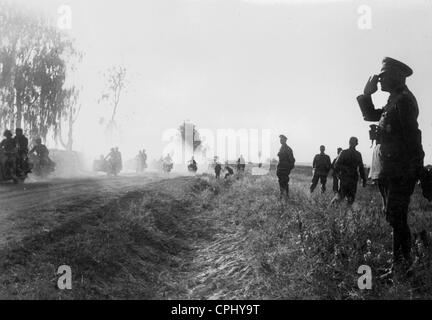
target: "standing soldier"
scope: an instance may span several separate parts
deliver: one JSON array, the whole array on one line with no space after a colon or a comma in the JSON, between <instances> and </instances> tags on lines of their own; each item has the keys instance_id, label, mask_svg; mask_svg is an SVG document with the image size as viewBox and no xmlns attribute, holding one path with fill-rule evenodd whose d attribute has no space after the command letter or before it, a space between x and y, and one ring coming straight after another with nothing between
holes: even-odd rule
<instances>
[{"instance_id":1,"label":"standing soldier","mask_svg":"<svg viewBox=\"0 0 432 320\"><path fill-rule=\"evenodd\" d=\"M333 161L331 166L332 172L333 184L333 188L332 188L334 193L337 193L339 189L339 181L336 170L335 169L335 163L342 150L343 149L339 147L338 149L337 147L337 155Z\"/></svg>"},{"instance_id":2,"label":"standing soldier","mask_svg":"<svg viewBox=\"0 0 432 320\"><path fill-rule=\"evenodd\" d=\"M326 185L327 177L331 167L331 161L329 156L325 154L325 146L321 144L320 149L320 153L315 155L313 162L313 173L312 182L310 186L310 191L312 194L317 185L320 179L321 185L321 192L324 193L326 189Z\"/></svg>"},{"instance_id":3,"label":"standing soldier","mask_svg":"<svg viewBox=\"0 0 432 320\"><path fill-rule=\"evenodd\" d=\"M281 199L284 195L288 199L289 193L289 176L292 169L294 168L295 160L292 149L286 144L287 138L284 134L279 136L280 139L281 147L278 154L279 160L276 173L279 181L280 193Z\"/></svg>"},{"instance_id":4,"label":"standing soldier","mask_svg":"<svg viewBox=\"0 0 432 320\"><path fill-rule=\"evenodd\" d=\"M381 74L370 77L364 89L363 95L356 97L365 121L379 121L378 126L371 126L372 132L371 136L376 142L378 151L374 161L379 161L378 184L383 201L383 209L387 220L393 229L393 264L386 276L406 274L412 264L411 249L411 235L407 220L408 209L410 197L414 190L416 182L423 169L424 153L421 140L421 133L419 129L417 120L419 111L416 99L405 84L406 80L413 72L411 68L402 62L386 57L382 62ZM387 104L382 108L376 110L370 96L377 91L377 82L381 83L381 90L390 94Z\"/></svg>"},{"instance_id":5,"label":"standing soldier","mask_svg":"<svg viewBox=\"0 0 432 320\"><path fill-rule=\"evenodd\" d=\"M220 173L222 169L221 164L218 162L216 162L215 165L215 167L214 167L216 179L220 179Z\"/></svg>"},{"instance_id":6,"label":"standing soldier","mask_svg":"<svg viewBox=\"0 0 432 320\"><path fill-rule=\"evenodd\" d=\"M363 163L361 153L355 149L358 144L358 139L355 137L351 137L349 141L349 148L342 151L335 162L334 169L337 173L339 178L339 185L338 192L331 202L332 203L341 201L347 198L348 205L352 205L354 202L359 178L358 173L363 181L363 187L365 187L367 179L366 177Z\"/></svg>"},{"instance_id":7,"label":"standing soldier","mask_svg":"<svg viewBox=\"0 0 432 320\"><path fill-rule=\"evenodd\" d=\"M243 155L240 155L240 157L238 161L239 161L239 170L244 172L245 170L246 163L244 158Z\"/></svg>"}]
</instances>

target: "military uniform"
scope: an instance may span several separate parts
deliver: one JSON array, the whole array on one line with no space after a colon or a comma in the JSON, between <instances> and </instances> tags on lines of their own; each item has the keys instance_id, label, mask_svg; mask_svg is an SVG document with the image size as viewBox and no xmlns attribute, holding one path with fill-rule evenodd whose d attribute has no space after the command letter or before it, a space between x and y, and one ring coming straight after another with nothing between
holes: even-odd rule
<instances>
[{"instance_id":1,"label":"military uniform","mask_svg":"<svg viewBox=\"0 0 432 320\"><path fill-rule=\"evenodd\" d=\"M229 177L229 176L234 174L234 172L232 168L228 166L225 166L225 170L228 171L225 175L225 179Z\"/></svg>"},{"instance_id":2,"label":"military uniform","mask_svg":"<svg viewBox=\"0 0 432 320\"><path fill-rule=\"evenodd\" d=\"M18 153L27 155L28 151L28 139L23 135L20 136L16 135L13 139L18 149Z\"/></svg>"},{"instance_id":3,"label":"military uniform","mask_svg":"<svg viewBox=\"0 0 432 320\"><path fill-rule=\"evenodd\" d=\"M366 182L366 178L365 174L364 165L362 159L361 153L353 147L342 151L336 160L334 166L334 170L337 172L339 180L339 184L337 197L339 201L346 198L349 205L354 203L359 178L359 174L364 183Z\"/></svg>"},{"instance_id":4,"label":"military uniform","mask_svg":"<svg viewBox=\"0 0 432 320\"><path fill-rule=\"evenodd\" d=\"M1 141L0 144L0 148L4 153L5 154L3 166L8 168L9 171L12 176L15 176L16 170L16 144L13 138L11 136L10 138L6 138Z\"/></svg>"},{"instance_id":5,"label":"military uniform","mask_svg":"<svg viewBox=\"0 0 432 320\"><path fill-rule=\"evenodd\" d=\"M288 196L288 190L289 176L291 171L294 167L295 160L292 149L285 143L283 143L278 153L279 161L276 172L279 182L281 194L286 193Z\"/></svg>"},{"instance_id":6,"label":"military uniform","mask_svg":"<svg viewBox=\"0 0 432 320\"><path fill-rule=\"evenodd\" d=\"M424 154L421 142L421 132L418 127L417 118L419 114L418 106L414 96L404 84L392 91L386 105L380 109L375 109L370 95L361 95L357 97L365 121L379 121L377 139L377 154L375 161L380 161L376 167L380 169L377 173L379 189L383 200L383 207L387 220L393 228L393 247L394 261L400 261L402 255L407 262L411 261L410 253L411 249L411 236L407 220L408 206L417 180L423 167ZM409 67L392 59L387 63L406 72L406 76L411 75L412 71Z\"/></svg>"},{"instance_id":7,"label":"military uniform","mask_svg":"<svg viewBox=\"0 0 432 320\"><path fill-rule=\"evenodd\" d=\"M319 180L321 183L321 191L325 193L328 172L330 171L331 165L331 161L329 156L323 153L321 154L316 154L313 160L313 165L314 173L312 178L312 182L310 186L310 192L313 192L317 185Z\"/></svg>"},{"instance_id":8,"label":"military uniform","mask_svg":"<svg viewBox=\"0 0 432 320\"><path fill-rule=\"evenodd\" d=\"M24 171L29 171L28 168L27 158L28 154L28 138L23 135L17 135L13 138L15 145L16 143L17 151L17 164L19 168L19 170Z\"/></svg>"},{"instance_id":9,"label":"military uniform","mask_svg":"<svg viewBox=\"0 0 432 320\"><path fill-rule=\"evenodd\" d=\"M4 138L0 143L0 148L7 154L12 154L16 152L16 144L13 138Z\"/></svg>"},{"instance_id":10,"label":"military uniform","mask_svg":"<svg viewBox=\"0 0 432 320\"><path fill-rule=\"evenodd\" d=\"M49 156L49 152L48 148L44 145L43 144L39 144L37 145L36 145L31 149L29 153L31 153L35 152L38 157L45 160Z\"/></svg>"},{"instance_id":11,"label":"military uniform","mask_svg":"<svg viewBox=\"0 0 432 320\"><path fill-rule=\"evenodd\" d=\"M216 179L219 179L220 177L220 173L222 168L220 164L218 163L216 163L215 167L214 167Z\"/></svg>"}]
</instances>

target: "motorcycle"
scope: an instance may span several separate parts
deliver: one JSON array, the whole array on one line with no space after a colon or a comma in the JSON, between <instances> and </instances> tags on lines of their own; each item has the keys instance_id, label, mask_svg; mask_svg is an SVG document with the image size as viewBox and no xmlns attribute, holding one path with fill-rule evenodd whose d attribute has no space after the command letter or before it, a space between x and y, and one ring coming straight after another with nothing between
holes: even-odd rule
<instances>
[{"instance_id":1,"label":"motorcycle","mask_svg":"<svg viewBox=\"0 0 432 320\"><path fill-rule=\"evenodd\" d=\"M35 176L44 178L50 174L55 171L56 163L49 158L43 159L34 154L30 154L29 156L29 160L32 165L33 169L32 172Z\"/></svg>"},{"instance_id":2,"label":"motorcycle","mask_svg":"<svg viewBox=\"0 0 432 320\"><path fill-rule=\"evenodd\" d=\"M9 159L10 159L10 155L7 155L4 151L0 151L0 182L6 182L11 180L16 184L24 182L27 177L27 174L31 172L32 168L32 164L25 159L21 165L21 167L17 162L14 170ZM15 157L15 161L18 162L16 154L12 156Z\"/></svg>"},{"instance_id":3,"label":"motorcycle","mask_svg":"<svg viewBox=\"0 0 432 320\"><path fill-rule=\"evenodd\" d=\"M108 162L104 159L103 158L101 159L94 160L93 165L93 171L97 172L100 171L104 172L108 172Z\"/></svg>"},{"instance_id":4,"label":"motorcycle","mask_svg":"<svg viewBox=\"0 0 432 320\"><path fill-rule=\"evenodd\" d=\"M188 167L188 171L191 172L196 173L197 171L197 167L196 163L190 162L192 163L189 163Z\"/></svg>"},{"instance_id":5,"label":"motorcycle","mask_svg":"<svg viewBox=\"0 0 432 320\"><path fill-rule=\"evenodd\" d=\"M93 166L93 171L98 172L105 172L109 176L113 175L116 176L120 173L121 169L121 164L116 161L113 159L109 159L107 160L103 158L95 160L94 159Z\"/></svg>"},{"instance_id":6,"label":"motorcycle","mask_svg":"<svg viewBox=\"0 0 432 320\"><path fill-rule=\"evenodd\" d=\"M121 169L121 164L116 161L112 160L108 161L108 169L107 171L108 175L112 175L116 176L120 173Z\"/></svg>"},{"instance_id":7,"label":"motorcycle","mask_svg":"<svg viewBox=\"0 0 432 320\"><path fill-rule=\"evenodd\" d=\"M163 170L165 173L169 173L172 169L173 168L173 164L171 163L163 163Z\"/></svg>"}]
</instances>

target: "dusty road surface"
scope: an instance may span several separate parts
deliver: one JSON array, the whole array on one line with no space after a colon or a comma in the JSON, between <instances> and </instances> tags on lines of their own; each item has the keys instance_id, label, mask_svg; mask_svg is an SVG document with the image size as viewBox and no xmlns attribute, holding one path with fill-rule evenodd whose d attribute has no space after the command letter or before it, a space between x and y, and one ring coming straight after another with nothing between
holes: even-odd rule
<instances>
[{"instance_id":1,"label":"dusty road surface","mask_svg":"<svg viewBox=\"0 0 432 320\"><path fill-rule=\"evenodd\" d=\"M136 191L150 182L161 180L161 177L156 174L148 174L144 176L121 176L115 177L97 176L82 178L54 179L38 182L27 182L21 185L7 184L0 184L0 248L11 241L19 241L25 236L44 231L48 231L72 217L90 212L101 207L116 198L120 198L129 191Z\"/></svg>"}]
</instances>

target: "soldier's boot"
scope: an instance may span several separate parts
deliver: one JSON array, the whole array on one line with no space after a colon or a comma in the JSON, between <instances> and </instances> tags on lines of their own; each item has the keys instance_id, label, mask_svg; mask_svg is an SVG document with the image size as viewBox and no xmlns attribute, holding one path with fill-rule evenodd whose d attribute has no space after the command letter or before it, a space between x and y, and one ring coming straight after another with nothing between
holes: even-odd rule
<instances>
[{"instance_id":1,"label":"soldier's boot","mask_svg":"<svg viewBox=\"0 0 432 320\"><path fill-rule=\"evenodd\" d=\"M418 262L418 259L413 259L413 257L411 253L411 235L408 229L405 233L402 242L401 246L404 259L405 272L407 277L410 277L414 275L415 269L416 269L418 265L413 262Z\"/></svg>"},{"instance_id":2,"label":"soldier's boot","mask_svg":"<svg viewBox=\"0 0 432 320\"><path fill-rule=\"evenodd\" d=\"M398 250L396 253L394 253L393 261L390 267L384 270L383 274L379 275L379 279L384 280L393 280L399 281L405 279L406 273L408 269L404 263L402 256Z\"/></svg>"},{"instance_id":3,"label":"soldier's boot","mask_svg":"<svg viewBox=\"0 0 432 320\"><path fill-rule=\"evenodd\" d=\"M408 277L413 275L413 269L411 269L413 262L411 255L411 242L409 230L403 230L398 226L397 228L393 228L393 263L390 269L384 274L380 278L382 279L391 278L395 280L402 280Z\"/></svg>"},{"instance_id":4,"label":"soldier's boot","mask_svg":"<svg viewBox=\"0 0 432 320\"><path fill-rule=\"evenodd\" d=\"M310 186L310 193L313 193L315 189L316 185L314 185L313 182Z\"/></svg>"}]
</instances>

